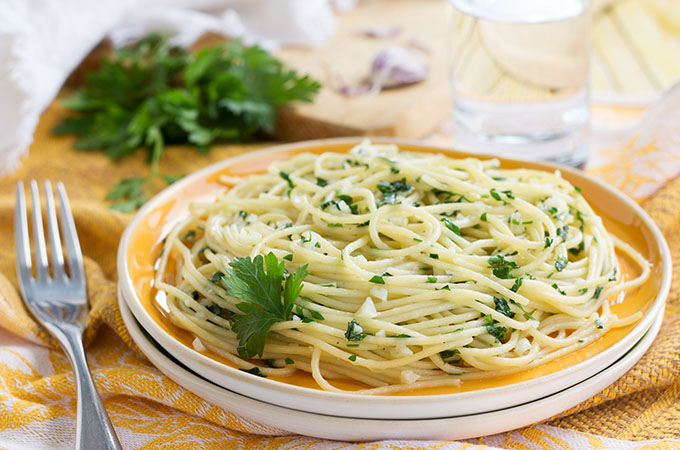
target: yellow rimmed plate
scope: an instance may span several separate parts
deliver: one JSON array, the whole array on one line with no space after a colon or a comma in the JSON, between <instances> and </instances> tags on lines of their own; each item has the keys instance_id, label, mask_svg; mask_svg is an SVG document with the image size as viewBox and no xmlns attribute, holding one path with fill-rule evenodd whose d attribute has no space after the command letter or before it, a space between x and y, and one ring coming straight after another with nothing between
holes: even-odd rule
<instances>
[{"instance_id":1,"label":"yellow rimmed plate","mask_svg":"<svg viewBox=\"0 0 680 450\"><path fill-rule=\"evenodd\" d=\"M220 175L240 176L263 171L274 161L285 159L302 152L346 152L361 140L355 138L312 141L278 146L246 154L214 164L179 181L156 196L143 207L128 226L122 238L118 253L119 291L134 316L148 333L174 357L192 370L218 385L253 399L307 412L337 416L386 419L425 419L469 415L507 408L546 397L575 385L606 369L630 350L660 317L670 284L671 267L669 251L662 235L651 219L639 206L611 187L576 170L560 167L564 177L582 189L583 194L603 220L608 230L630 244L650 261L653 271L646 284L635 291L610 301L613 312L622 318L641 311L644 315L639 322L607 332L602 338L575 352L541 366L517 373L491 379L465 381L460 387L430 388L399 395L375 396L320 391L309 374L300 373L288 378L262 378L237 370L225 360L208 351L199 352L192 347L193 335L170 324L162 296L153 288L154 266L159 256L163 238L177 221L186 216L189 203L209 200L226 188L217 181ZM380 138L375 141L396 143L403 151L442 152L452 157L480 156L412 142ZM553 171L558 167L550 164L500 159L503 168L528 168ZM623 276L632 276L633 266L622 259Z\"/></svg>"}]
</instances>

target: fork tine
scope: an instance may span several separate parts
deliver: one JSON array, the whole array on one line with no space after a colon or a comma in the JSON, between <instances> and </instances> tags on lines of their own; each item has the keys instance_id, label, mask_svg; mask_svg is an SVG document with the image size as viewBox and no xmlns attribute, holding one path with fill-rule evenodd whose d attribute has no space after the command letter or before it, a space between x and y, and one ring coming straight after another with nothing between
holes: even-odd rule
<instances>
[{"instance_id":1,"label":"fork tine","mask_svg":"<svg viewBox=\"0 0 680 450\"><path fill-rule=\"evenodd\" d=\"M42 218L41 206L38 187L36 180L31 180L33 228L36 261L35 262L37 278L38 280L42 281L46 280L48 275L47 270L48 262Z\"/></svg>"},{"instance_id":2,"label":"fork tine","mask_svg":"<svg viewBox=\"0 0 680 450\"><path fill-rule=\"evenodd\" d=\"M61 240L60 236L52 187L50 181L46 180L44 183L46 201L47 217L47 227L51 252L51 262L54 279L65 279L64 263L64 259Z\"/></svg>"},{"instance_id":3,"label":"fork tine","mask_svg":"<svg viewBox=\"0 0 680 450\"><path fill-rule=\"evenodd\" d=\"M62 235L67 252L67 259L72 279L84 279L84 273L81 249L73 217L71 211L68 199L63 183L57 182L57 188L60 204L60 212L59 216L61 227Z\"/></svg>"},{"instance_id":4,"label":"fork tine","mask_svg":"<svg viewBox=\"0 0 680 450\"><path fill-rule=\"evenodd\" d=\"M22 286L27 285L31 278L31 264L32 266L29 238L27 215L24 185L20 180L17 184L17 189L14 227L15 231L15 242L17 258L17 270Z\"/></svg>"}]
</instances>

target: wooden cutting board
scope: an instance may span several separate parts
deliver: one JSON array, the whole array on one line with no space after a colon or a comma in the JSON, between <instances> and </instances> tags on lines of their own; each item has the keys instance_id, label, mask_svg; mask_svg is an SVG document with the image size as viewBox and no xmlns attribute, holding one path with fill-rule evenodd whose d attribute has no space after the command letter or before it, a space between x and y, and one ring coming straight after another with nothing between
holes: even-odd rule
<instances>
[{"instance_id":1,"label":"wooden cutting board","mask_svg":"<svg viewBox=\"0 0 680 450\"><path fill-rule=\"evenodd\" d=\"M321 82L323 87L313 103L296 105L282 112L276 135L285 140L295 140L341 136L369 135L420 138L432 131L450 115L451 104L448 77L448 43L447 18L449 5L443 0L375 0L361 2L351 11L338 13L336 32L323 47L315 49L287 48L277 55L289 66L303 73L308 73ZM389 45L401 45L414 49L408 44L412 39L425 45L427 51L421 52L430 64L431 73L425 81L410 86L384 91L378 94L351 97L340 94L337 89L337 76L349 83L358 83L368 72L375 55ZM395 27L401 31L394 37L378 38L365 37L361 32L373 28L390 29Z\"/></svg>"}]
</instances>

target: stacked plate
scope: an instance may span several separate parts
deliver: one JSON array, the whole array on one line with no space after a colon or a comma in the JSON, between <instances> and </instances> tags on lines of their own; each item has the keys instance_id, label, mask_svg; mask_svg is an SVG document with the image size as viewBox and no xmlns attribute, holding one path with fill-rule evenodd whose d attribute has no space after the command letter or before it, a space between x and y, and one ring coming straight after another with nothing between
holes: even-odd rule
<instances>
[{"instance_id":1,"label":"stacked plate","mask_svg":"<svg viewBox=\"0 0 680 450\"><path fill-rule=\"evenodd\" d=\"M323 438L348 440L401 439L462 439L505 431L546 419L589 398L623 375L645 352L658 332L670 283L671 265L667 246L657 227L639 206L607 186L579 172L561 168L564 177L581 187L590 204L597 210L611 232L630 243L652 263L652 274L648 282L633 295L617 301L612 307L626 307L626 315L641 311L643 319L627 327L610 331L598 341L572 354L529 371L504 378L484 389L427 395L371 396L323 391L259 377L231 367L209 352L196 350L188 333L177 329L167 319L163 296L153 289L154 266L162 239L173 225L185 215L190 202L208 200L224 187L217 182L218 174L238 175L262 170L273 161L287 158L301 151L347 151L358 141L345 139L291 144L252 153L218 163L194 174L171 186L145 205L128 227L122 239L118 255L120 308L131 336L155 366L179 384L211 402L257 422L289 431ZM503 167L524 167L554 171L553 165L501 160ZM409 151L429 150L433 148L400 141L390 141ZM448 151L454 158L471 155Z\"/></svg>"}]
</instances>

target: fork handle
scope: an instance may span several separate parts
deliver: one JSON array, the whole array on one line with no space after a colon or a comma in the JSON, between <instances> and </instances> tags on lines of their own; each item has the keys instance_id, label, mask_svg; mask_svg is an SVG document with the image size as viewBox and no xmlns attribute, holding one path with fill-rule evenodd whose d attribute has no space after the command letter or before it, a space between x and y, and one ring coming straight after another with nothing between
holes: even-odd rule
<instances>
[{"instance_id":1,"label":"fork handle","mask_svg":"<svg viewBox=\"0 0 680 450\"><path fill-rule=\"evenodd\" d=\"M120 444L94 384L87 362L82 340L82 330L80 326L75 324L55 324L45 323L45 325L59 341L69 358L75 373L77 393L76 450L122 450Z\"/></svg>"}]
</instances>

